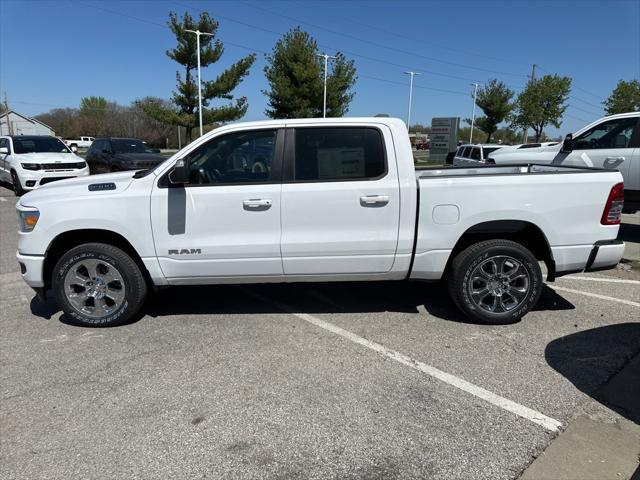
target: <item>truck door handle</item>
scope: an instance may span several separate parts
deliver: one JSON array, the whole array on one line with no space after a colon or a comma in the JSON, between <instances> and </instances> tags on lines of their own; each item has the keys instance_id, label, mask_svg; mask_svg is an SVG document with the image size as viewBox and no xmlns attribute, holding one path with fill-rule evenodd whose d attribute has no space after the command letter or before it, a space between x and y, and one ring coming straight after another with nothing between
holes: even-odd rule
<instances>
[{"instance_id":1,"label":"truck door handle","mask_svg":"<svg viewBox=\"0 0 640 480\"><path fill-rule=\"evenodd\" d=\"M360 197L360 202L361 206L366 207L378 207L386 205L389 201L389 197L385 195L366 195Z\"/></svg>"},{"instance_id":2,"label":"truck door handle","mask_svg":"<svg viewBox=\"0 0 640 480\"><path fill-rule=\"evenodd\" d=\"M244 209L251 210L266 210L270 208L273 202L269 199L248 199L243 201L243 205Z\"/></svg>"}]
</instances>

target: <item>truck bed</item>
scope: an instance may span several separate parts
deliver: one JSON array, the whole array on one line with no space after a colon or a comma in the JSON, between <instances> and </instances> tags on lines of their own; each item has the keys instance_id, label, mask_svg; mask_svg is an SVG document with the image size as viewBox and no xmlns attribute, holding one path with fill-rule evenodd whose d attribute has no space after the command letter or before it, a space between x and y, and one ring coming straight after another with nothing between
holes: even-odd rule
<instances>
[{"instance_id":1,"label":"truck bed","mask_svg":"<svg viewBox=\"0 0 640 480\"><path fill-rule=\"evenodd\" d=\"M487 232L530 227L543 233L560 271L583 268L595 242L616 239L618 226L600 224L603 209L613 185L621 181L621 174L614 170L580 167L525 164L519 165L472 167L430 168L416 170L419 192L417 232L412 278L438 279L443 271L457 240L469 230Z\"/></svg>"},{"instance_id":2,"label":"truck bed","mask_svg":"<svg viewBox=\"0 0 640 480\"><path fill-rule=\"evenodd\" d=\"M416 167L416 175L418 179L437 177L454 177L476 175L488 175L492 176L538 174L573 173L611 172L612 170L575 166L561 166L542 164L515 164L513 165L489 165L478 167L449 167L445 168L421 167Z\"/></svg>"}]
</instances>

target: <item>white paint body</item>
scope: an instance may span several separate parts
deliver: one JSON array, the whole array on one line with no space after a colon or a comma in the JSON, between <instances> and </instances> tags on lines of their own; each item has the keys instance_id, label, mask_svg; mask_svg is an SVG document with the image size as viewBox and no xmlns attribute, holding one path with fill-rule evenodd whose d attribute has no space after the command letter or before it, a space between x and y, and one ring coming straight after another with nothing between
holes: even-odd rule
<instances>
[{"instance_id":1,"label":"white paint body","mask_svg":"<svg viewBox=\"0 0 640 480\"><path fill-rule=\"evenodd\" d=\"M41 187L41 181L46 183L53 178L65 178L80 177L89 175L89 169L84 159L71 152L65 153L27 153L19 154L15 153L11 137L5 136L0 138L8 144L8 153L0 152L0 180L8 183L12 182L11 171L15 172L23 190L28 191ZM34 170L23 168L22 164L38 164L41 168ZM75 167L80 164L84 164L80 169Z\"/></svg>"},{"instance_id":2,"label":"white paint body","mask_svg":"<svg viewBox=\"0 0 640 480\"><path fill-rule=\"evenodd\" d=\"M638 120L628 146L624 148L596 148L584 149L576 148L568 154L561 152L563 143L545 144L538 148L530 148L522 149L506 147L491 153L489 157L493 159L497 165L530 163L592 167L616 170L620 171L623 177L625 185L625 205L633 201L634 208L640 208L640 112L631 112L605 117L591 123L573 134L574 141L589 132L595 127L613 120L633 118Z\"/></svg>"},{"instance_id":3,"label":"white paint body","mask_svg":"<svg viewBox=\"0 0 640 480\"><path fill-rule=\"evenodd\" d=\"M558 271L584 268L596 241L616 239L618 227L599 224L611 187L622 180L619 172L583 170L529 173L516 169L497 169L493 175L478 174L472 169L415 171L406 127L401 120L386 118L344 118L270 121L232 124L216 129L183 149L146 176L134 179L131 171L56 182L22 197L17 209L38 209L41 215L33 232L19 233L18 258L27 267L23 279L34 288L44 286L43 265L49 246L56 237L71 230L97 229L118 233L136 250L155 285L184 284L363 280L440 279L457 241L468 229L480 223L498 220L521 220L539 226L551 247ZM176 161L212 138L226 133L268 128L293 129L308 126L352 126L377 128L382 133L387 164L386 174L373 180L197 186L178 189L159 186L160 179L172 169ZM269 208L262 210L242 208L251 199L269 200ZM389 200L378 208L368 208L362 200L373 196ZM615 245L606 260L616 264L625 245ZM113 182L114 190L88 191L89 184ZM199 249L199 253L172 256L168 250Z\"/></svg>"},{"instance_id":4,"label":"white paint body","mask_svg":"<svg viewBox=\"0 0 640 480\"><path fill-rule=\"evenodd\" d=\"M70 147L73 146L84 149L88 149L94 141L94 137L82 136L77 139L71 139L63 140L66 145Z\"/></svg>"}]
</instances>

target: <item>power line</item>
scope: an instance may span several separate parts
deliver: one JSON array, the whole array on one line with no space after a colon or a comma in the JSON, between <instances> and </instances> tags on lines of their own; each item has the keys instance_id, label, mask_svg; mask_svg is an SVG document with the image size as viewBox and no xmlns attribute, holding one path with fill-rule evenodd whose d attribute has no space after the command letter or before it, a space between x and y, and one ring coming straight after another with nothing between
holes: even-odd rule
<instances>
[{"instance_id":1,"label":"power line","mask_svg":"<svg viewBox=\"0 0 640 480\"><path fill-rule=\"evenodd\" d=\"M377 47L417 57L444 64L496 74L523 77L527 77L527 75L508 72L500 71L467 65L418 54L418 53L396 48L352 35L299 19L288 15L282 14L244 2L242 3L252 8L302 24L334 34L372 45ZM184 7L186 4L182 4Z\"/></svg>"},{"instance_id":2,"label":"power line","mask_svg":"<svg viewBox=\"0 0 640 480\"><path fill-rule=\"evenodd\" d=\"M602 116L600 113L596 113L582 108L576 106L572 104L569 104L568 107L572 107L571 108L591 115Z\"/></svg>"},{"instance_id":3,"label":"power line","mask_svg":"<svg viewBox=\"0 0 640 480\"><path fill-rule=\"evenodd\" d=\"M386 29L382 27L365 23L351 18L339 17L346 21L375 30L381 31L393 36L416 42L422 43L426 45L431 45L442 49L473 56L476 56L492 60L513 64L530 66L530 64L525 62L491 56L474 52L471 52L447 46L402 34Z\"/></svg>"},{"instance_id":4,"label":"power line","mask_svg":"<svg viewBox=\"0 0 640 480\"><path fill-rule=\"evenodd\" d=\"M596 98L599 100L603 99L602 98L601 95L597 95L593 93L574 85L572 87ZM542 67L539 67L540 69L549 74L553 74L552 72Z\"/></svg>"},{"instance_id":5,"label":"power line","mask_svg":"<svg viewBox=\"0 0 640 480\"><path fill-rule=\"evenodd\" d=\"M339 51L354 57L387 65L395 66L404 69L411 69L416 67L404 64L400 64L386 60L358 53L333 46L323 43L318 43L318 46L330 50ZM216 13L216 17L251 28L281 37L283 33L272 30ZM421 70L427 71L432 75L459 80L467 82L477 82L478 78L465 77L437 72L433 71L427 67ZM206 12L201 8L177 2L170 2L176 5L201 12ZM268 56L270 54L266 52L261 52Z\"/></svg>"},{"instance_id":6,"label":"power line","mask_svg":"<svg viewBox=\"0 0 640 480\"><path fill-rule=\"evenodd\" d=\"M563 115L569 118L570 118L581 121L582 122L585 124L587 124L591 123L591 121L583 119L579 117L569 114L565 112Z\"/></svg>"}]
</instances>

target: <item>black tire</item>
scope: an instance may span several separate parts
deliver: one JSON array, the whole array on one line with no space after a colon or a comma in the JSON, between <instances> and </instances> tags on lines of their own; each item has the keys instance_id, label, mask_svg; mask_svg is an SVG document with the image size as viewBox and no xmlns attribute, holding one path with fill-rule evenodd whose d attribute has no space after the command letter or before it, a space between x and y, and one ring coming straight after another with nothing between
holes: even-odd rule
<instances>
[{"instance_id":1,"label":"black tire","mask_svg":"<svg viewBox=\"0 0 640 480\"><path fill-rule=\"evenodd\" d=\"M16 173L13 169L11 172L12 183L14 194L17 196L22 196L25 192L20 183Z\"/></svg>"},{"instance_id":2,"label":"black tire","mask_svg":"<svg viewBox=\"0 0 640 480\"><path fill-rule=\"evenodd\" d=\"M453 302L467 317L482 323L499 325L517 322L536 305L541 294L543 279L541 269L534 255L522 245L509 240L497 239L477 243L465 249L454 258L448 273L448 289ZM509 269L514 273L507 275L504 271L505 266ZM487 272L493 272L495 266L496 275ZM489 311L493 307L496 311Z\"/></svg>"},{"instance_id":3,"label":"black tire","mask_svg":"<svg viewBox=\"0 0 640 480\"><path fill-rule=\"evenodd\" d=\"M72 318L74 323L88 327L106 327L120 325L126 322L139 311L143 304L147 293L147 286L140 268L130 256L118 248L111 245L99 243L86 243L73 248L61 257L54 268L52 278L52 289L59 305L65 314ZM122 279L118 293L124 297L120 302L114 302L112 310L102 315L96 312L92 315L77 308L70 299L72 288L65 287L65 280L71 269L77 269L74 273L81 271L83 262L89 262L115 269ZM94 307L88 305L87 309L95 308L95 302L104 298L95 297L93 301ZM110 288L108 283L104 288Z\"/></svg>"}]
</instances>

